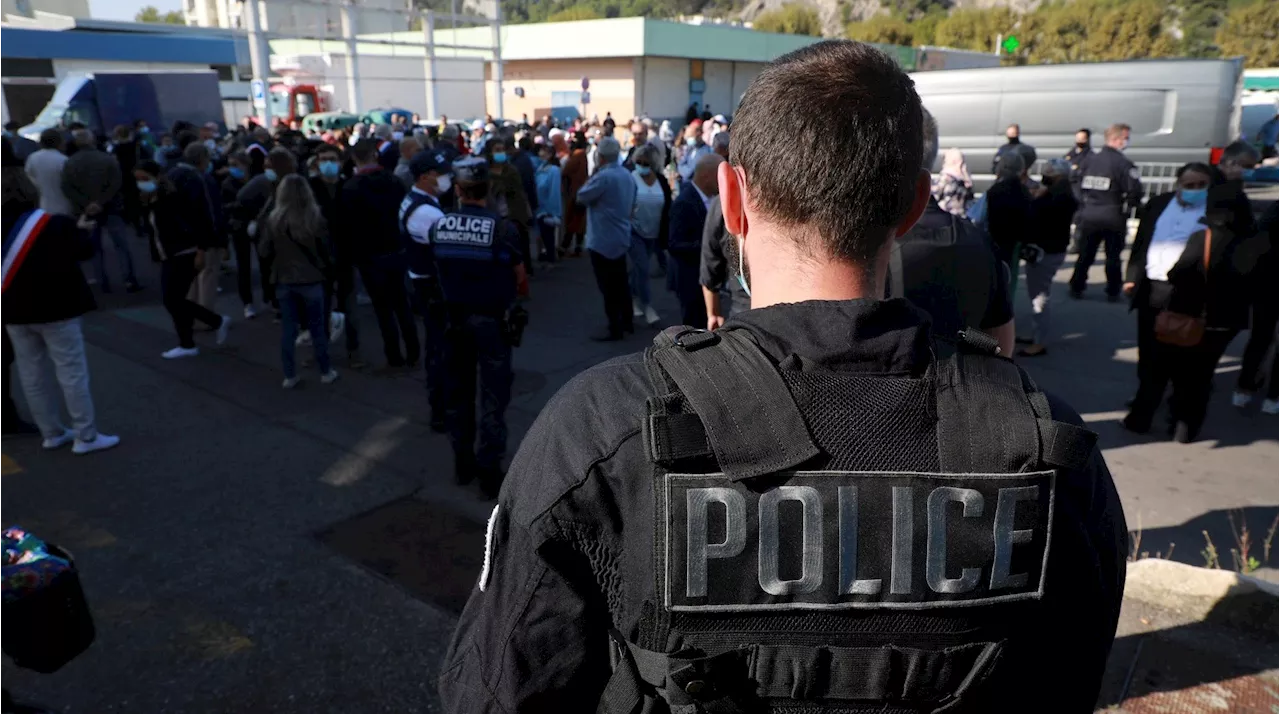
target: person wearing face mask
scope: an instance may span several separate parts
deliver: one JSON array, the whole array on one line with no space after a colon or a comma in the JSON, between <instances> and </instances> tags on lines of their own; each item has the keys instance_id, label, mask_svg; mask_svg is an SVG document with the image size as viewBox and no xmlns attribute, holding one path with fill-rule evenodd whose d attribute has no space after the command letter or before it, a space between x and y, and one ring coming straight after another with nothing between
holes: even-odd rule
<instances>
[{"instance_id":1,"label":"person wearing face mask","mask_svg":"<svg viewBox=\"0 0 1280 714\"><path fill-rule=\"evenodd\" d=\"M645 140L633 154L633 179L637 190L633 207L631 245L628 252L633 313L633 318L642 319L651 327L656 326L661 318L652 305L650 272L653 254L667 246L672 200L671 191L660 171L660 151Z\"/></svg>"},{"instance_id":2,"label":"person wearing face mask","mask_svg":"<svg viewBox=\"0 0 1280 714\"><path fill-rule=\"evenodd\" d=\"M220 184L220 195L223 213L226 217L228 239L235 256L237 268L237 291L244 305L250 308L245 312L247 318L252 316L252 294L250 265L252 248L244 225L238 217L239 213L236 203L236 197L247 182L249 161L244 151L235 149L227 158L227 172Z\"/></svg>"},{"instance_id":3,"label":"person wearing face mask","mask_svg":"<svg viewBox=\"0 0 1280 714\"><path fill-rule=\"evenodd\" d=\"M534 177L538 196L538 208L535 219L542 247L538 259L545 262L556 262L558 258L557 238L563 217L562 184L562 171L556 155L555 146L549 142L538 146L539 157L541 161Z\"/></svg>"},{"instance_id":4,"label":"person wearing face mask","mask_svg":"<svg viewBox=\"0 0 1280 714\"><path fill-rule=\"evenodd\" d=\"M212 166L210 154L200 141L192 141L184 148L181 161L167 171L168 177L177 190L187 212L188 225L197 235L197 242L205 257L189 298L211 311L215 306L222 259L227 247L226 221L222 208L220 189L211 173Z\"/></svg>"},{"instance_id":5,"label":"person wearing face mask","mask_svg":"<svg viewBox=\"0 0 1280 714\"><path fill-rule=\"evenodd\" d=\"M587 166L587 141L583 131L577 130L573 132L563 166L561 191L563 206L564 223L558 251L560 255L578 257L582 255L586 225L586 208L576 201L577 193L586 183L590 175Z\"/></svg>"},{"instance_id":6,"label":"person wearing face mask","mask_svg":"<svg viewBox=\"0 0 1280 714\"><path fill-rule=\"evenodd\" d=\"M309 180L310 187L327 225L328 240L333 253L332 280L326 284L325 305L326 318L324 324L329 325L331 346L338 339L339 333L344 334L349 367L357 369L366 365L359 353L359 335L354 309L354 268L351 258L352 250L350 243L355 237L342 233L338 202L343 180L343 154L339 145L321 144L315 149L314 156L317 175Z\"/></svg>"},{"instance_id":7,"label":"person wearing face mask","mask_svg":"<svg viewBox=\"0 0 1280 714\"><path fill-rule=\"evenodd\" d=\"M400 142L398 147L400 154L399 160L392 174L403 182L407 191L415 185L415 178L412 174L410 167L410 162L415 155L422 151L422 146L416 138L409 138Z\"/></svg>"},{"instance_id":8,"label":"person wearing face mask","mask_svg":"<svg viewBox=\"0 0 1280 714\"><path fill-rule=\"evenodd\" d=\"M1081 128L1076 132L1073 146L1063 157L1070 165L1071 171L1073 176L1079 171L1082 161L1093 153L1091 142L1092 131L1087 128Z\"/></svg>"},{"instance_id":9,"label":"person wearing face mask","mask_svg":"<svg viewBox=\"0 0 1280 714\"><path fill-rule=\"evenodd\" d=\"M1074 216L1078 207L1070 182L1071 168L1066 159L1050 159L1043 171L1040 188L1033 191L1029 214L1029 229L1022 241L1021 260L1025 262L1027 295L1032 305L1030 337L1017 340L1027 345L1018 352L1018 356L1031 357L1046 355L1049 337L1051 296L1053 279L1065 261Z\"/></svg>"},{"instance_id":10,"label":"person wearing face mask","mask_svg":"<svg viewBox=\"0 0 1280 714\"><path fill-rule=\"evenodd\" d=\"M164 359L177 359L197 356L199 352L193 337L193 324L197 319L216 331L216 344L223 345L227 338L230 318L216 313L188 299L188 293L205 259L201 243L203 232L192 223L201 219L164 170L156 162L144 161L137 166L133 177L140 192L145 221L152 227L150 245L153 259L161 263L161 288L164 304L173 321L179 345L161 354Z\"/></svg>"},{"instance_id":11,"label":"person wearing face mask","mask_svg":"<svg viewBox=\"0 0 1280 714\"><path fill-rule=\"evenodd\" d=\"M1126 220L1132 210L1141 204L1143 193L1140 170L1122 153L1129 145L1131 130L1127 124L1110 125L1105 133L1106 145L1098 152L1085 158L1080 169L1080 208L1077 220L1077 240L1080 250L1070 282L1070 295L1081 300L1087 286L1089 270L1095 260L1099 245L1104 246L1107 301L1119 302L1122 283L1121 254L1125 246L1127 230Z\"/></svg>"},{"instance_id":12,"label":"person wearing face mask","mask_svg":"<svg viewBox=\"0 0 1280 714\"><path fill-rule=\"evenodd\" d=\"M295 172L296 166L294 155L286 149L277 146L268 152L259 145L254 143L246 153L249 161L248 180L237 194L232 216L243 229L245 239L251 243L256 242L260 218L269 210L277 182L281 177ZM268 279L271 271L270 256L258 255L262 296L263 302L274 307L278 319L279 313L274 284ZM256 316L251 288L241 291L245 318L250 319ZM250 268L250 261L247 255L244 261L237 260L238 281L247 288Z\"/></svg>"},{"instance_id":13,"label":"person wearing face mask","mask_svg":"<svg viewBox=\"0 0 1280 714\"><path fill-rule=\"evenodd\" d=\"M1012 151L1021 156L1026 167L1031 167L1037 160L1036 150L1032 146L1021 141L1019 124L1010 124L1006 130L1007 143L999 147L993 159L991 173L999 175L999 165L1002 158Z\"/></svg>"},{"instance_id":14,"label":"person wearing face mask","mask_svg":"<svg viewBox=\"0 0 1280 714\"><path fill-rule=\"evenodd\" d=\"M1236 233L1230 197L1219 201L1220 178L1215 170L1203 163L1190 163L1178 169L1177 190L1153 198L1145 208L1129 259L1124 290L1132 298L1131 309L1137 311L1139 387L1122 425L1136 433L1146 433L1169 385L1173 385L1169 409L1168 433L1177 441L1185 443L1196 440L1204 423L1215 368L1227 345L1248 324L1250 278L1259 261L1252 235ZM1203 334L1192 344L1177 344L1159 330L1161 312L1203 318Z\"/></svg>"},{"instance_id":15,"label":"person wearing face mask","mask_svg":"<svg viewBox=\"0 0 1280 714\"><path fill-rule=\"evenodd\" d=\"M402 244L404 248L416 311L424 322L424 361L431 425L436 432L443 432L445 427L445 316L441 301L430 241L431 227L445 215L439 199L453 186L450 165L441 152L421 151L409 161L414 183L400 204L399 217Z\"/></svg>"},{"instance_id":16,"label":"person wearing face mask","mask_svg":"<svg viewBox=\"0 0 1280 714\"><path fill-rule=\"evenodd\" d=\"M529 257L529 229L532 219L532 212L522 175L512 161L515 149L515 142L509 138L493 138L485 146L489 161L490 198L498 215L513 222L517 226L523 241L521 254L527 261ZM526 270L530 269L530 265L526 264Z\"/></svg>"},{"instance_id":17,"label":"person wearing face mask","mask_svg":"<svg viewBox=\"0 0 1280 714\"><path fill-rule=\"evenodd\" d=\"M71 204L73 215L87 215L94 224L92 235L97 251L93 261L100 289L104 292L111 292L109 276L105 266L104 235L111 240L126 291L131 293L142 290L135 273L129 238L130 230L123 217L124 203L121 191L123 176L119 162L109 154L98 149L93 133L87 129L79 129L73 132L73 139L79 149L64 165L62 175L62 191Z\"/></svg>"},{"instance_id":18,"label":"person wearing face mask","mask_svg":"<svg viewBox=\"0 0 1280 714\"><path fill-rule=\"evenodd\" d=\"M677 168L680 179L681 190L691 180L695 167L702 156L713 153L712 149L703 142L701 135L701 121L695 121L687 125L683 133L683 145L680 149L679 159L677 163Z\"/></svg>"}]
</instances>

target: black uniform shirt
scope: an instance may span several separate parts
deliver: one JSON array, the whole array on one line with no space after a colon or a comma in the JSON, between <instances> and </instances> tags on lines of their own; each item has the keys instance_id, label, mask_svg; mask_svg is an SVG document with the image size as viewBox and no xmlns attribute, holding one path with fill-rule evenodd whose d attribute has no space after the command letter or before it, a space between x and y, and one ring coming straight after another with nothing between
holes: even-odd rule
<instances>
[{"instance_id":1,"label":"black uniform shirt","mask_svg":"<svg viewBox=\"0 0 1280 714\"><path fill-rule=\"evenodd\" d=\"M610 674L608 633L611 609L637 616L641 601L653 598L653 578L628 578L627 573L653 573L653 470L641 432L651 385L640 353L607 361L576 376L547 404L527 434L511 466L489 526L484 570L463 614L442 668L439 690L447 712L594 712ZM1098 579L1098 561L1069 552L1048 562L1061 617L1043 625L1045 639L1061 642L1056 661L1043 663L1047 682L1070 676L1070 693L1058 686L1062 698L1094 702L1119 613L1128 536L1115 487L1096 448L1087 471L1060 475L1058 497L1068 499L1083 522L1078 526L1100 556L1104 592L1075 593L1077 582ZM749 330L765 353L785 369L879 375L922 374L930 362L932 342L926 316L904 300L857 300L773 305L736 314L725 325ZM1070 407L1050 399L1054 419L1080 424L1080 418ZM624 602L608 602L605 585L621 585Z\"/></svg>"},{"instance_id":2,"label":"black uniform shirt","mask_svg":"<svg viewBox=\"0 0 1280 714\"><path fill-rule=\"evenodd\" d=\"M1109 146L1104 146L1099 152L1086 156L1081 163L1080 176L1081 205L1079 222L1094 227L1123 231L1129 210L1138 206L1142 201L1141 171L1121 152Z\"/></svg>"}]
</instances>

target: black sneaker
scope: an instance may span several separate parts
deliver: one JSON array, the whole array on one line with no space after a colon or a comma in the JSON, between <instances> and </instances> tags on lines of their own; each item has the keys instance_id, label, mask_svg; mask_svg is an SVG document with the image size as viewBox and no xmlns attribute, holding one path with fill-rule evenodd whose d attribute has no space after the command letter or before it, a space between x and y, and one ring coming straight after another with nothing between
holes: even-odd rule
<instances>
[{"instance_id":1,"label":"black sneaker","mask_svg":"<svg viewBox=\"0 0 1280 714\"><path fill-rule=\"evenodd\" d=\"M1190 443L1196 439L1197 433L1184 421L1177 421L1173 437L1174 441L1184 444Z\"/></svg>"}]
</instances>

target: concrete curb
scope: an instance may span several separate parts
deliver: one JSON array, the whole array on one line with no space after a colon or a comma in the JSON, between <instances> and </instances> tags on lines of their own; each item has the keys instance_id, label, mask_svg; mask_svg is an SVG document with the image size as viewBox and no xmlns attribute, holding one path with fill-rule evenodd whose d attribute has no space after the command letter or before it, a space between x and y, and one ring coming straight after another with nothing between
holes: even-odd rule
<instances>
[{"instance_id":1,"label":"concrete curb","mask_svg":"<svg viewBox=\"0 0 1280 714\"><path fill-rule=\"evenodd\" d=\"M1247 575L1225 570L1208 569L1161 559L1144 559L1128 563L1124 597L1175 611L1196 620L1219 622L1243 629L1268 629L1274 633L1280 623L1277 616L1280 586Z\"/></svg>"}]
</instances>

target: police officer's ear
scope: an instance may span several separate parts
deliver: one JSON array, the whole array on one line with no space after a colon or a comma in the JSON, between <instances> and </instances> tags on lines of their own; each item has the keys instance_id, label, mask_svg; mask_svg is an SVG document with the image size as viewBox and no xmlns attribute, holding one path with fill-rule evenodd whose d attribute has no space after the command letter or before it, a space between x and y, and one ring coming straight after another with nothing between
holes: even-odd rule
<instances>
[{"instance_id":1,"label":"police officer's ear","mask_svg":"<svg viewBox=\"0 0 1280 714\"><path fill-rule=\"evenodd\" d=\"M927 206L931 196L931 174L927 171L922 169L918 175L914 190L913 202L909 211L895 230L895 238L905 235L915 224L919 219Z\"/></svg>"},{"instance_id":2,"label":"police officer's ear","mask_svg":"<svg viewBox=\"0 0 1280 714\"><path fill-rule=\"evenodd\" d=\"M745 176L740 168L736 167L726 161L719 164L718 173L719 194L727 231L732 235L746 238L748 228L745 212L746 195L745 190Z\"/></svg>"}]
</instances>

